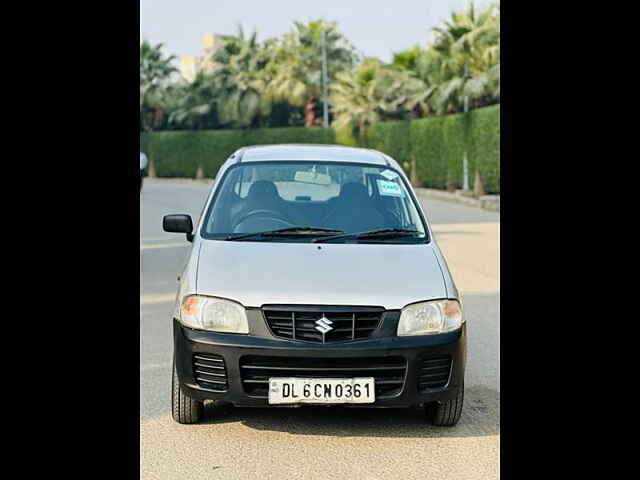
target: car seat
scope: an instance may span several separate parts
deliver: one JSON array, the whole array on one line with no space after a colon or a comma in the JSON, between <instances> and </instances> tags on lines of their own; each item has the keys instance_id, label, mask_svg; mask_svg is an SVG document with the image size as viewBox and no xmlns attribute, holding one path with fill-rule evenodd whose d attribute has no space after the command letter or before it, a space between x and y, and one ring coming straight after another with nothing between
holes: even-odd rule
<instances>
[{"instance_id":1,"label":"car seat","mask_svg":"<svg viewBox=\"0 0 640 480\"><path fill-rule=\"evenodd\" d=\"M333 203L333 208L323 221L323 226L348 232L354 232L370 230L380 228L384 228L385 224L384 218L380 212L375 208L365 186L360 183L345 183L341 188L340 193Z\"/></svg>"}]
</instances>

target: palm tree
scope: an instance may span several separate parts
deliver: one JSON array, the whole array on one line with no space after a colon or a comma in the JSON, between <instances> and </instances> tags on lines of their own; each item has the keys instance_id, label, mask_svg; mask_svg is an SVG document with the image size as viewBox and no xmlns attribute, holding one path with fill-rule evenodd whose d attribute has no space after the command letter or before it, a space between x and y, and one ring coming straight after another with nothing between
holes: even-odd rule
<instances>
[{"instance_id":1,"label":"palm tree","mask_svg":"<svg viewBox=\"0 0 640 480\"><path fill-rule=\"evenodd\" d=\"M332 101L335 118L334 127L341 128L349 126L354 128L358 136L365 140L368 126L379 121L395 119L408 119L418 116L421 106L428 94L428 90L422 81L416 78L408 72L383 65L378 59L368 58L353 71L341 72L336 75L336 80L332 85Z\"/></svg>"},{"instance_id":2,"label":"palm tree","mask_svg":"<svg viewBox=\"0 0 640 480\"><path fill-rule=\"evenodd\" d=\"M152 46L148 41L144 40L140 46L140 113L144 130L151 130L158 125L162 121L163 111L163 95L170 78L177 70L172 64L176 57L174 55L166 56L162 53L163 45L162 43Z\"/></svg>"},{"instance_id":3,"label":"palm tree","mask_svg":"<svg viewBox=\"0 0 640 480\"><path fill-rule=\"evenodd\" d=\"M214 53L212 59L214 64L211 77L214 86L218 93L218 112L220 120L223 124L235 127L255 127L260 125L269 111L269 105L263 94L265 87L265 69L268 59L263 49L256 39L256 31L249 38L245 37L243 29L239 27L238 36L225 36L223 47Z\"/></svg>"},{"instance_id":4,"label":"palm tree","mask_svg":"<svg viewBox=\"0 0 640 480\"><path fill-rule=\"evenodd\" d=\"M305 120L304 125L308 127L316 124L316 106L322 95L322 36L324 31L329 80L333 79L341 71L352 68L356 58L355 50L342 34L336 30L336 22L326 22L320 19L306 23L295 22L293 31L286 35L270 52L269 80L268 89L269 98L273 100L285 99L293 105L305 107Z\"/></svg>"},{"instance_id":5,"label":"palm tree","mask_svg":"<svg viewBox=\"0 0 640 480\"><path fill-rule=\"evenodd\" d=\"M426 49L416 47L394 54L392 65L396 68L410 72L422 80L428 90L425 94L425 101L421 104L423 115L436 114L455 113L463 110L465 95L469 98L471 108L500 102L500 37L499 6L497 2L478 14L472 3L468 9L461 13L454 12L443 28L433 28L436 35L434 43Z\"/></svg>"},{"instance_id":6,"label":"palm tree","mask_svg":"<svg viewBox=\"0 0 640 480\"><path fill-rule=\"evenodd\" d=\"M405 51L399 52L393 54L392 66L402 70L415 71L418 59L422 55L423 51L417 44L415 46Z\"/></svg>"},{"instance_id":7,"label":"palm tree","mask_svg":"<svg viewBox=\"0 0 640 480\"><path fill-rule=\"evenodd\" d=\"M193 130L218 128L219 124L217 112L217 102L220 95L216 89L210 75L203 71L199 71L191 83L178 84L169 89L166 102L167 108L171 113L169 117L169 125L174 128L184 128Z\"/></svg>"},{"instance_id":8,"label":"palm tree","mask_svg":"<svg viewBox=\"0 0 640 480\"><path fill-rule=\"evenodd\" d=\"M499 4L493 4L478 14L472 2L463 13L452 13L450 21L445 22L445 28L434 28L437 37L433 45L416 63L417 74L428 84L436 87L430 98L432 106L437 113L447 113L458 112L462 110L465 95L469 98L471 105L476 107L499 101L500 67L500 37Z\"/></svg>"}]
</instances>

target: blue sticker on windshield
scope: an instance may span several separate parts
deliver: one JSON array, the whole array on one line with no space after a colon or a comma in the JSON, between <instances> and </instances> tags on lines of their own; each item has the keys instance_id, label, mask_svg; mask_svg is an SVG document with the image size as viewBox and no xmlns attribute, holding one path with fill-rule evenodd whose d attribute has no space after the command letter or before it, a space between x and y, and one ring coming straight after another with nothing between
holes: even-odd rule
<instances>
[{"instance_id":1,"label":"blue sticker on windshield","mask_svg":"<svg viewBox=\"0 0 640 480\"><path fill-rule=\"evenodd\" d=\"M387 181L378 179L377 182L380 195L386 196L403 197L404 193L401 188L399 184L391 181Z\"/></svg>"}]
</instances>

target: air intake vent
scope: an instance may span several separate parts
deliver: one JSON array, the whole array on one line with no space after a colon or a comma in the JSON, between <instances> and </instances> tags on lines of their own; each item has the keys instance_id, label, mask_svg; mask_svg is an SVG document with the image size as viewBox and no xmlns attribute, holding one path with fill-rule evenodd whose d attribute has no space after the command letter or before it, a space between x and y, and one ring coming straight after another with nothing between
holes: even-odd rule
<instances>
[{"instance_id":1,"label":"air intake vent","mask_svg":"<svg viewBox=\"0 0 640 480\"><path fill-rule=\"evenodd\" d=\"M401 357L321 358L298 357L244 356L240 360L241 379L245 392L252 397L268 398L269 377L333 378L374 377L376 398L387 398L396 396L401 393L405 379L407 364L405 359Z\"/></svg>"},{"instance_id":2,"label":"air intake vent","mask_svg":"<svg viewBox=\"0 0 640 480\"><path fill-rule=\"evenodd\" d=\"M351 307L271 305L263 307L263 313L271 330L276 337L295 340L322 343L326 343L364 339L369 338L379 327L384 309L380 307Z\"/></svg>"},{"instance_id":3,"label":"air intake vent","mask_svg":"<svg viewBox=\"0 0 640 480\"><path fill-rule=\"evenodd\" d=\"M223 357L219 355L200 353L193 355L193 368L194 376L198 385L203 388L214 391L225 392L228 388L227 376L225 364Z\"/></svg>"},{"instance_id":4,"label":"air intake vent","mask_svg":"<svg viewBox=\"0 0 640 480\"><path fill-rule=\"evenodd\" d=\"M421 392L425 392L434 389L445 387L448 383L450 374L452 361L450 356L446 355L447 356L428 357L421 360L421 366L418 375L418 390Z\"/></svg>"}]
</instances>

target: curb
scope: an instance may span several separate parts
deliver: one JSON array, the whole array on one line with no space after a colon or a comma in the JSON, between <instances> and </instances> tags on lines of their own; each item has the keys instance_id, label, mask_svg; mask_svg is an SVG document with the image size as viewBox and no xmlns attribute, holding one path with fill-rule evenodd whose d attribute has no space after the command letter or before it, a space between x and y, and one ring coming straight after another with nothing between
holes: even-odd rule
<instances>
[{"instance_id":1,"label":"curb","mask_svg":"<svg viewBox=\"0 0 640 480\"><path fill-rule=\"evenodd\" d=\"M446 191L424 188L413 187L418 196L446 201L484 209L489 211L500 212L500 195L486 195L477 199L475 198L466 196L460 193L451 193Z\"/></svg>"},{"instance_id":2,"label":"curb","mask_svg":"<svg viewBox=\"0 0 640 480\"><path fill-rule=\"evenodd\" d=\"M209 185L213 183L213 179L202 179L180 178L168 178L150 177L146 176L148 177L144 177L144 182L152 183L179 183Z\"/></svg>"}]
</instances>

